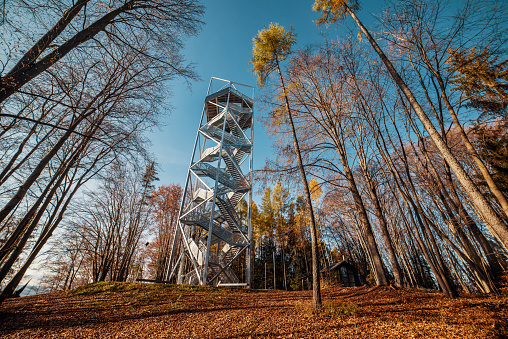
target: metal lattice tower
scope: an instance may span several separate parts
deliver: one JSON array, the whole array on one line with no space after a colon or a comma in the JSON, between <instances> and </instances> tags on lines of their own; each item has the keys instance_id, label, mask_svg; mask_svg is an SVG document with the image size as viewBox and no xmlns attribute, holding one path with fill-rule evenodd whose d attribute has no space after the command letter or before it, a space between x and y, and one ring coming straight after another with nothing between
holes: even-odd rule
<instances>
[{"instance_id":1,"label":"metal lattice tower","mask_svg":"<svg viewBox=\"0 0 508 339\"><path fill-rule=\"evenodd\" d=\"M178 271L177 283L208 285L229 284L250 287L251 273L251 244L252 190L253 105L254 88L218 78L211 78L200 121L185 185L177 232L173 245L170 263L177 259L174 265L170 265L171 272L169 279ZM231 268L231 264L246 252L245 275L245 283L241 282ZM237 214L237 207L244 198L247 203L247 215L242 218ZM253 92L251 97L240 92L239 88ZM176 248L180 248L180 255L175 258Z\"/></svg>"}]
</instances>

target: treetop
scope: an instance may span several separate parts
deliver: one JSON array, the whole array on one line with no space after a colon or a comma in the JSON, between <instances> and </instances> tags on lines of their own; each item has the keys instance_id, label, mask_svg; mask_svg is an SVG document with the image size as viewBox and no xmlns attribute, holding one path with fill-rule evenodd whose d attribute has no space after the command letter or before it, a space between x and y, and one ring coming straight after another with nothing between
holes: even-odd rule
<instances>
[{"instance_id":1,"label":"treetop","mask_svg":"<svg viewBox=\"0 0 508 339\"><path fill-rule=\"evenodd\" d=\"M281 26L277 23L272 23L267 27L263 27L253 39L253 56L249 63L253 65L251 71L257 75L259 85L263 86L267 77L276 67L279 61L284 60L291 52L291 48L296 42L296 35L294 32L292 27L286 32L283 26Z\"/></svg>"},{"instance_id":2,"label":"treetop","mask_svg":"<svg viewBox=\"0 0 508 339\"><path fill-rule=\"evenodd\" d=\"M356 11L360 9L360 6L358 0L315 0L312 9L318 13L322 13L322 16L315 22L319 25L325 24L328 27L330 23L335 23L340 20L342 20L346 17L348 8L352 11Z\"/></svg>"}]
</instances>

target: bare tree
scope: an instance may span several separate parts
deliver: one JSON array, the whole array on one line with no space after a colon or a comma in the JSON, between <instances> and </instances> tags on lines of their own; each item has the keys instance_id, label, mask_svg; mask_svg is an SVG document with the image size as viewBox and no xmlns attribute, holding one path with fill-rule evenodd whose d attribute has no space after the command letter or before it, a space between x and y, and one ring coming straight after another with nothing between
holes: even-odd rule
<instances>
[{"instance_id":1,"label":"bare tree","mask_svg":"<svg viewBox=\"0 0 508 339\"><path fill-rule=\"evenodd\" d=\"M153 212L152 216L153 220L152 232L156 235L152 243L151 258L150 264L153 268L155 280L162 281L167 280L170 272L168 272L171 249L171 245L173 242L176 231L179 208L182 197L182 188L178 184L167 186L164 185L159 187L151 194L149 202L152 206Z\"/></svg>"},{"instance_id":2,"label":"bare tree","mask_svg":"<svg viewBox=\"0 0 508 339\"><path fill-rule=\"evenodd\" d=\"M180 43L179 33L192 34L197 30L198 17L202 14L203 8L195 2L184 0L162 2L149 0L114 1L107 5L91 0L80 0L74 2L56 1L28 4L24 2L13 4L11 11L18 10L20 15L30 15L38 19L34 12L43 8L46 10L46 16L42 20L55 19L55 24L37 41L31 47L8 71L0 77L0 103L38 76L49 69L75 49L89 43L88 47L107 53L107 46L103 45L96 37L102 35L116 44L137 51L141 45L152 44L151 50L142 54L154 60L178 68L179 57L173 53ZM15 29L16 20L8 20L4 27Z\"/></svg>"},{"instance_id":3,"label":"bare tree","mask_svg":"<svg viewBox=\"0 0 508 339\"><path fill-rule=\"evenodd\" d=\"M43 35L46 23L56 17L58 22L20 58L10 71L2 75L0 83L2 103L0 114L1 124L0 144L8 145L0 158L0 188L2 196L0 215L0 273L3 280L23 252L28 250L28 240L35 236L39 237L18 276L10 282L15 287L32 261L61 221L72 197L82 185L114 160L123 161L146 155L142 131L157 123L161 98L165 96L163 85L166 80L179 76L188 79L196 78L190 66L186 65L180 52L184 36L198 32L202 6L184 1L158 3L147 1L113 2L108 10L98 2L79 1L68 6L65 1L40 2L46 10L44 18L39 17L34 5L20 2L9 4L19 10L19 17L33 17L36 30ZM17 43L27 46L32 35L18 29L14 14L10 21L0 28ZM120 279L129 271L126 263L133 259L126 256L125 261L119 263ZM2 60L5 72L17 55L5 53L10 59ZM13 220L20 220L12 228ZM26 211L19 208L26 205Z\"/></svg>"},{"instance_id":4,"label":"bare tree","mask_svg":"<svg viewBox=\"0 0 508 339\"><path fill-rule=\"evenodd\" d=\"M372 267L377 284L384 285L388 283L384 267L374 234L372 225L370 220L352 168L348 160L351 150L348 146L350 135L346 130L350 128L358 128L358 124L352 121L357 119L354 104L351 100L352 94L348 85L348 76L341 71L343 67L341 57L337 51L332 51L324 46L324 50L313 53L306 51L301 52L297 57L293 59L288 74L288 85L291 89L290 94L291 103L297 111L300 124L306 128L299 129L307 131L302 139L306 140L307 150L318 150L318 155L312 163L312 167L321 167L341 173L347 182L352 197L353 197L361 227L372 263ZM340 168L327 157L325 151L337 153Z\"/></svg>"}]
</instances>

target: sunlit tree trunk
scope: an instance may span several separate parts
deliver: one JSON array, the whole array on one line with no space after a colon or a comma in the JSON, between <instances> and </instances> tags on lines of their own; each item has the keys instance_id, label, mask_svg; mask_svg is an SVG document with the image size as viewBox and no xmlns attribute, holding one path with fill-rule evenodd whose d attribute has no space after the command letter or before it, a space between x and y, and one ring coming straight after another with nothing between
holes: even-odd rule
<instances>
[{"instance_id":1,"label":"sunlit tree trunk","mask_svg":"<svg viewBox=\"0 0 508 339\"><path fill-rule=\"evenodd\" d=\"M358 212L359 221L366 239L366 243L371 260L375 278L377 285L385 285L389 283L386 277L383 263L379 251L368 215L364 204L351 169L347 160L347 155L346 155L342 145L337 145L337 152L339 153L342 164L342 167L352 196L355 203L355 207Z\"/></svg>"},{"instance_id":2,"label":"sunlit tree trunk","mask_svg":"<svg viewBox=\"0 0 508 339\"><path fill-rule=\"evenodd\" d=\"M294 125L292 113L290 108L283 77L280 68L279 63L276 56L276 65L282 88L284 94L285 106L293 140L293 146L296 154L300 176L304 190L306 203L310 219L311 248L312 252L312 265L313 287L313 307L320 307L322 302L321 299L320 274L319 259L319 255L317 235L317 230L309 186L302 161L300 149Z\"/></svg>"},{"instance_id":3,"label":"sunlit tree trunk","mask_svg":"<svg viewBox=\"0 0 508 339\"><path fill-rule=\"evenodd\" d=\"M397 258L392 241L389 234L388 227L383 211L381 207L376 189L372 181L373 180L365 167L362 167L368 190L371 197L371 200L374 206L375 213L377 218L383 240L388 252L390 261L393 271L395 281L395 285L401 287L403 284L402 273Z\"/></svg>"},{"instance_id":4,"label":"sunlit tree trunk","mask_svg":"<svg viewBox=\"0 0 508 339\"><path fill-rule=\"evenodd\" d=\"M75 171L70 181L70 185L61 196L53 211L51 216L46 223L46 225L33 248L22 266L3 290L0 296L0 303L14 294L16 288L19 284L29 268L34 261L41 250L62 220L65 212L74 195L83 183L83 179L87 173L83 174L76 184L72 188L72 183L77 172ZM69 283L69 286L72 282L72 279ZM64 287L67 285L67 280Z\"/></svg>"}]
</instances>

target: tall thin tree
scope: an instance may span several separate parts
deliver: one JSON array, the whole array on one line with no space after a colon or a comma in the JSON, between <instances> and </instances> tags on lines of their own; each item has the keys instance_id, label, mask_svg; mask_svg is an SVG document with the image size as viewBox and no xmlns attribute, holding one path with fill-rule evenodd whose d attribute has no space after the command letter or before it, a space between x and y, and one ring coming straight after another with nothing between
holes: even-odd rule
<instances>
[{"instance_id":1,"label":"tall thin tree","mask_svg":"<svg viewBox=\"0 0 508 339\"><path fill-rule=\"evenodd\" d=\"M289 31L285 32L284 28L276 23L271 23L268 28L261 29L253 40L253 56L250 62L253 65L252 70L258 77L258 82L260 86L264 85L268 76L274 71L278 72L281 87L283 95L288 122L290 126L293 140L293 145L297 160L302 183L304 189L306 202L311 224L310 230L311 236L313 289L313 307L321 307L321 299L319 261L319 257L317 235L317 230L308 181L306 176L293 120L293 115L290 107L286 88L280 66L280 62L287 58L290 55L292 47L296 42L296 36L291 27Z\"/></svg>"}]
</instances>

